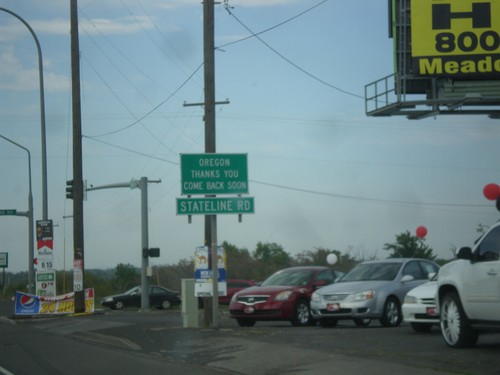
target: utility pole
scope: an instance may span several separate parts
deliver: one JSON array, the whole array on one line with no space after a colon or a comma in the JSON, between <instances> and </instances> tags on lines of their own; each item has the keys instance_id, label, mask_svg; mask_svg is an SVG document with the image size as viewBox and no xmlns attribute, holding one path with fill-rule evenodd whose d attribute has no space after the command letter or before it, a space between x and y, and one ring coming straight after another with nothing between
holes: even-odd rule
<instances>
[{"instance_id":1,"label":"utility pole","mask_svg":"<svg viewBox=\"0 0 500 375\"><path fill-rule=\"evenodd\" d=\"M215 101L215 64L214 53L215 49L214 40L214 0L204 0L204 19L203 23L204 29L204 110L205 132L205 153L216 153L216 136ZM212 324L213 328L219 328L218 305L218 289L217 244L217 215L205 215L205 242L209 247L212 255L211 260L213 288L212 303ZM205 325L208 325L207 319L209 316L207 307L205 309Z\"/></svg>"},{"instance_id":2,"label":"utility pole","mask_svg":"<svg viewBox=\"0 0 500 375\"><path fill-rule=\"evenodd\" d=\"M71 0L70 6L71 32L71 60L72 82L72 109L73 131L73 237L74 245L73 280L73 288L75 295L75 313L81 313L85 312L84 273L84 233L83 210L83 194L82 151L81 110L80 87L79 50L78 13L78 9L77 0Z\"/></svg>"}]
</instances>

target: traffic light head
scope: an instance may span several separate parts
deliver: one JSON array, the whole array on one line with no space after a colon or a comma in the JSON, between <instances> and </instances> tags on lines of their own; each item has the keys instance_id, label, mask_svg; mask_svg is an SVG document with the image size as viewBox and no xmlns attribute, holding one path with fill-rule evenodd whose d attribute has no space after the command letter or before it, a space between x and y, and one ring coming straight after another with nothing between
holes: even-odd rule
<instances>
[{"instance_id":1,"label":"traffic light head","mask_svg":"<svg viewBox=\"0 0 500 375\"><path fill-rule=\"evenodd\" d=\"M74 180L69 180L67 181L66 192L66 198L69 199L73 199L74 190L73 189L74 184Z\"/></svg>"}]
</instances>

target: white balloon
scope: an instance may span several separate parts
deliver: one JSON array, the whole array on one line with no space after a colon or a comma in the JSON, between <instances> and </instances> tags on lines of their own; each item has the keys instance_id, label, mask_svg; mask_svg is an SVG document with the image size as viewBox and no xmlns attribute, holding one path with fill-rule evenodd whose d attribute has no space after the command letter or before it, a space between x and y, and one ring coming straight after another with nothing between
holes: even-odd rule
<instances>
[{"instance_id":1,"label":"white balloon","mask_svg":"<svg viewBox=\"0 0 500 375\"><path fill-rule=\"evenodd\" d=\"M334 253L330 253L327 257L327 263L331 265L337 264L336 263L338 259L336 254Z\"/></svg>"}]
</instances>

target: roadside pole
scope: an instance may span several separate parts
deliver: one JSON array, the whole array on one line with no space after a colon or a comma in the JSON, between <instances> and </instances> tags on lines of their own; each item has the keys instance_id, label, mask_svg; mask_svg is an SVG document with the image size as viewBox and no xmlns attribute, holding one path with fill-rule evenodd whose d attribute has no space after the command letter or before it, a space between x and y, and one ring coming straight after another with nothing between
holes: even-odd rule
<instances>
[{"instance_id":1,"label":"roadside pole","mask_svg":"<svg viewBox=\"0 0 500 375\"><path fill-rule=\"evenodd\" d=\"M150 308L149 297L149 290L147 270L149 265L149 257L159 257L159 249L152 249L158 251L154 254L149 247L148 210L148 194L147 190L148 183L161 183L161 180L150 180L146 177L141 177L140 181L132 179L130 182L110 184L86 188L86 192L96 190L120 188L128 188L133 189L138 187L141 191L141 272L141 310L147 310Z\"/></svg>"},{"instance_id":2,"label":"roadside pole","mask_svg":"<svg viewBox=\"0 0 500 375\"><path fill-rule=\"evenodd\" d=\"M147 310L150 308L149 297L149 291L147 271L149 264L149 255L143 250L149 248L148 231L148 211L147 207L148 203L148 193L147 189L148 181L147 177L141 177L139 184L141 192L141 235L142 239L141 262L141 287L142 291L141 296L141 310Z\"/></svg>"},{"instance_id":3,"label":"roadside pole","mask_svg":"<svg viewBox=\"0 0 500 375\"><path fill-rule=\"evenodd\" d=\"M74 248L73 255L73 288L75 295L75 313L81 313L85 312L84 278L84 229L83 206L83 187L82 144L81 113L80 78L80 72L78 20L78 9L77 0L71 0L70 5L71 57L72 87L73 154L73 244Z\"/></svg>"},{"instance_id":4,"label":"roadside pole","mask_svg":"<svg viewBox=\"0 0 500 375\"><path fill-rule=\"evenodd\" d=\"M214 53L215 49L214 38L214 0L204 0L204 22L204 103L205 135L205 153L216 153L216 130L215 107L215 64ZM209 215L205 217L205 242L210 248L212 256L212 279L213 283L212 288L212 324L213 328L219 328L218 297L218 278L217 255L217 215Z\"/></svg>"}]
</instances>

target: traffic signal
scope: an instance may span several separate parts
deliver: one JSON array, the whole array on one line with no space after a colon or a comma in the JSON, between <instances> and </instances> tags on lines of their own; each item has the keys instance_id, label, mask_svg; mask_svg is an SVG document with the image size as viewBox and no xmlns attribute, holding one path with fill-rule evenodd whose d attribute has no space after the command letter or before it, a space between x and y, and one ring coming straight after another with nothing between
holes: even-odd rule
<instances>
[{"instance_id":1,"label":"traffic signal","mask_svg":"<svg viewBox=\"0 0 500 375\"><path fill-rule=\"evenodd\" d=\"M160 249L158 248L146 248L144 249L143 250L143 257L159 257L160 255Z\"/></svg>"},{"instance_id":2,"label":"traffic signal","mask_svg":"<svg viewBox=\"0 0 500 375\"><path fill-rule=\"evenodd\" d=\"M67 181L66 194L66 198L69 199L73 199L74 189L73 191L74 180L69 180Z\"/></svg>"}]
</instances>

